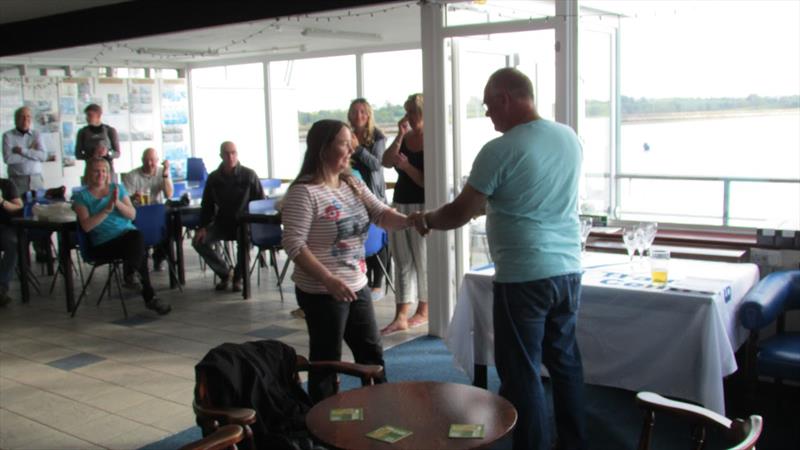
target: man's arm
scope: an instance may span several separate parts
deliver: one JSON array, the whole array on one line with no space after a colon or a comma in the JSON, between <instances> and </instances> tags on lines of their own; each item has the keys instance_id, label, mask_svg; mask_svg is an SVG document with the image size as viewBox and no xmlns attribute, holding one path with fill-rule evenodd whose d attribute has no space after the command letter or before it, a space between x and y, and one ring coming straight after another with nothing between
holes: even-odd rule
<instances>
[{"instance_id":1,"label":"man's arm","mask_svg":"<svg viewBox=\"0 0 800 450\"><path fill-rule=\"evenodd\" d=\"M75 146L75 158L79 160L86 160L91 155L87 155L87 150L84 146L84 142L83 136L85 128L81 128L78 132L76 137Z\"/></svg>"},{"instance_id":2,"label":"man's arm","mask_svg":"<svg viewBox=\"0 0 800 450\"><path fill-rule=\"evenodd\" d=\"M15 145L11 136L9 132L3 134L2 139L2 144L3 158L4 162L8 165L17 164L24 162L24 157L20 154L14 152L14 149L18 147L18 145Z\"/></svg>"},{"instance_id":3,"label":"man's arm","mask_svg":"<svg viewBox=\"0 0 800 450\"><path fill-rule=\"evenodd\" d=\"M28 149L23 149L23 155L27 158L35 161L44 162L47 158L47 154L41 136L38 132L32 135L33 141L33 146Z\"/></svg>"},{"instance_id":4,"label":"man's arm","mask_svg":"<svg viewBox=\"0 0 800 450\"><path fill-rule=\"evenodd\" d=\"M486 195L474 189L471 185L467 184L456 199L452 202L445 205L436 210L423 214L419 214L415 222L418 229L424 228L431 229L448 230L458 228L469 222L472 218L481 214L485 207L487 198Z\"/></svg>"},{"instance_id":5,"label":"man's arm","mask_svg":"<svg viewBox=\"0 0 800 450\"><path fill-rule=\"evenodd\" d=\"M109 139L111 144L113 148L109 149L109 155L112 160L120 157L121 151L117 130L111 126L107 126Z\"/></svg>"}]
</instances>

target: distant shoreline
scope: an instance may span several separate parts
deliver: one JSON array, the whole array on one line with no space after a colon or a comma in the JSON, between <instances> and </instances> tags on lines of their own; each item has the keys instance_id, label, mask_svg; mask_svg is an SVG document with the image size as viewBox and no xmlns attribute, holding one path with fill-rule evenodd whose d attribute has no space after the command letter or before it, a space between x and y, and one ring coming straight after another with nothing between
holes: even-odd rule
<instances>
[{"instance_id":1,"label":"distant shoreline","mask_svg":"<svg viewBox=\"0 0 800 450\"><path fill-rule=\"evenodd\" d=\"M645 123L675 121L692 120L702 120L712 118L732 118L773 115L800 114L800 109L796 108L786 108L782 109L746 109L703 111L679 112L663 113L641 114L634 114L626 116L622 119L621 123Z\"/></svg>"}]
</instances>

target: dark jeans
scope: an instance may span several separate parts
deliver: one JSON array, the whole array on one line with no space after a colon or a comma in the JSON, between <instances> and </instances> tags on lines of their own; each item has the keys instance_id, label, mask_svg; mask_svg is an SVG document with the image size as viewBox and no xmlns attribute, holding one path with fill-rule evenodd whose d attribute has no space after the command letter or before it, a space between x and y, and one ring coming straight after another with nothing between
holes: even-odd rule
<instances>
[{"instance_id":1,"label":"dark jeans","mask_svg":"<svg viewBox=\"0 0 800 450\"><path fill-rule=\"evenodd\" d=\"M357 300L352 302L341 302L326 294L310 294L296 288L297 303L303 310L309 334L310 350L309 361L340 361L343 339L352 351L356 363L384 366L382 345L376 322L369 289L365 287L357 292ZM334 372L309 372L308 388L310 396L315 403L337 393L337 378ZM385 379L379 381L384 383Z\"/></svg>"},{"instance_id":2,"label":"dark jeans","mask_svg":"<svg viewBox=\"0 0 800 450\"><path fill-rule=\"evenodd\" d=\"M514 405L519 415L513 436L513 448L521 450L550 449L552 445L551 431L545 394L541 380L541 363L546 366L551 377L558 448L569 449L582 449L587 447L583 375L581 359L576 339L576 316L579 305L581 275L577 273L521 283L494 283L494 296L495 362L501 382L500 394Z\"/></svg>"},{"instance_id":3,"label":"dark jeans","mask_svg":"<svg viewBox=\"0 0 800 450\"><path fill-rule=\"evenodd\" d=\"M388 251L388 245L371 257L366 258L366 264L367 270L366 275L369 281L368 286L371 288L381 288L383 283L384 274L380 266L379 259L383 264L384 268L389 269L388 262L389 258Z\"/></svg>"},{"instance_id":4,"label":"dark jeans","mask_svg":"<svg viewBox=\"0 0 800 450\"><path fill-rule=\"evenodd\" d=\"M154 296L154 290L150 281L146 253L141 233L137 230L130 230L111 240L97 246L92 246L89 253L92 258L104 260L118 258L122 260L124 266L132 268L139 273L142 285L142 295L145 301L151 300Z\"/></svg>"}]
</instances>

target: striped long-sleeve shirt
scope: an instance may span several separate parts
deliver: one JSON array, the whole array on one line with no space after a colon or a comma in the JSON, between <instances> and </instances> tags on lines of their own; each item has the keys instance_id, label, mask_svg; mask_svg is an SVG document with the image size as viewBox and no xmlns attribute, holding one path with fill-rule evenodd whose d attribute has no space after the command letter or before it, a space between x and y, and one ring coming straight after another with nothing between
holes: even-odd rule
<instances>
[{"instance_id":1,"label":"striped long-sleeve shirt","mask_svg":"<svg viewBox=\"0 0 800 450\"><path fill-rule=\"evenodd\" d=\"M388 207L374 196L360 180L357 184L361 199L357 196L351 187L343 182L335 189L323 184L296 184L291 187L284 198L281 214L284 229L283 233L282 244L290 258L294 258L306 247L332 274L343 281L350 288L355 291L362 289L367 283L364 255L364 246L370 223L378 223ZM327 293L324 284L296 265L292 279L298 288L305 292L314 294Z\"/></svg>"}]
</instances>

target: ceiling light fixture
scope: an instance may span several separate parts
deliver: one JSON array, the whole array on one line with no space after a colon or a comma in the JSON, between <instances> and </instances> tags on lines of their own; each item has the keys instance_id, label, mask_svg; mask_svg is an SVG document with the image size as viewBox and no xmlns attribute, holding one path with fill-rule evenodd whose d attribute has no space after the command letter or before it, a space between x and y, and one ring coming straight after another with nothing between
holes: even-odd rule
<instances>
[{"instance_id":1,"label":"ceiling light fixture","mask_svg":"<svg viewBox=\"0 0 800 450\"><path fill-rule=\"evenodd\" d=\"M383 40L382 35L375 33L371 33L351 31L345 31L325 29L315 28L306 28L302 30L301 35L308 37L335 38L343 39L378 42Z\"/></svg>"},{"instance_id":2,"label":"ceiling light fixture","mask_svg":"<svg viewBox=\"0 0 800 450\"><path fill-rule=\"evenodd\" d=\"M136 48L135 53L142 55L152 55L175 56L215 56L219 54L219 51L214 49L201 50L181 49L155 48Z\"/></svg>"}]
</instances>

